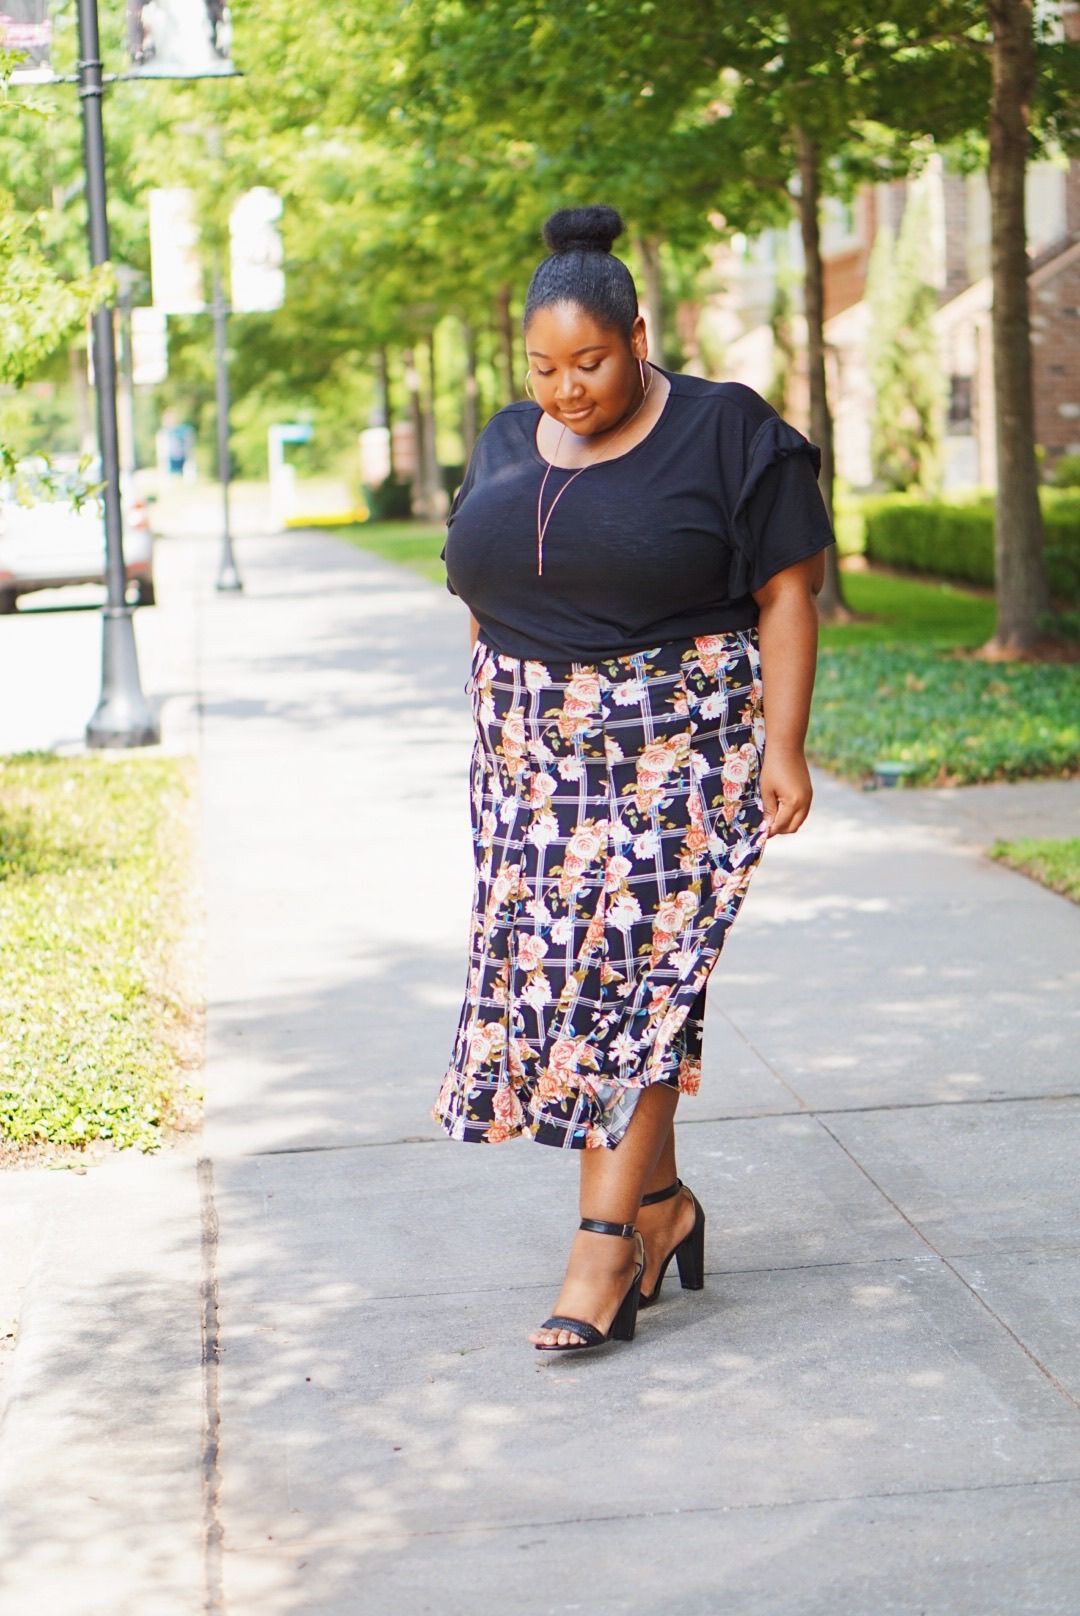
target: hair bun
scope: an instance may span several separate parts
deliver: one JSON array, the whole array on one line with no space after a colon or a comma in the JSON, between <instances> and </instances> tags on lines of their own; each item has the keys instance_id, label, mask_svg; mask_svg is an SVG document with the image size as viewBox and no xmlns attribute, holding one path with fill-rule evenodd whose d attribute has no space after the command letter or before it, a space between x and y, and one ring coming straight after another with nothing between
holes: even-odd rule
<instances>
[{"instance_id":1,"label":"hair bun","mask_svg":"<svg viewBox=\"0 0 1080 1616\"><path fill-rule=\"evenodd\" d=\"M614 208L602 204L559 210L550 216L543 227L543 238L552 254L561 254L573 251L610 252L614 242L624 229L622 218Z\"/></svg>"}]
</instances>

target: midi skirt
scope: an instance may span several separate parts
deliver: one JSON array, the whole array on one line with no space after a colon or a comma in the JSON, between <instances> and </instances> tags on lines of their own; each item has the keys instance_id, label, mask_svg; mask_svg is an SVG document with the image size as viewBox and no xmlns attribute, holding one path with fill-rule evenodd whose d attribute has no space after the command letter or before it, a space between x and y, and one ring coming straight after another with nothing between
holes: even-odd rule
<instances>
[{"instance_id":1,"label":"midi skirt","mask_svg":"<svg viewBox=\"0 0 1080 1616\"><path fill-rule=\"evenodd\" d=\"M566 1149L618 1146L642 1089L658 1081L691 1095L699 1089L706 985L760 858L769 831L759 784L765 741L758 631L750 629L703 635L593 662L524 660L497 652L478 637L467 683L475 730L469 773L474 872L466 986L451 1059L431 1114L453 1140L494 1143L518 1136Z\"/></svg>"}]
</instances>

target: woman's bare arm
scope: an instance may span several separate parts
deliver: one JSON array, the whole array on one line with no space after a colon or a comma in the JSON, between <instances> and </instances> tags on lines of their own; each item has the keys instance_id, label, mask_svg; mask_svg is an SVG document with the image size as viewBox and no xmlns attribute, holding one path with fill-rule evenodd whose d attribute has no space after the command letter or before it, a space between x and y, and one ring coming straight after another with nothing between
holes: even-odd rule
<instances>
[{"instance_id":1,"label":"woman's bare arm","mask_svg":"<svg viewBox=\"0 0 1080 1616\"><path fill-rule=\"evenodd\" d=\"M766 740L760 788L770 822L769 836L797 831L807 817L813 796L804 747L816 668L818 616L814 598L824 583L824 557L822 552L776 573L754 596L760 611L758 630L761 654Z\"/></svg>"},{"instance_id":2,"label":"woman's bare arm","mask_svg":"<svg viewBox=\"0 0 1080 1616\"><path fill-rule=\"evenodd\" d=\"M477 621L470 611L469 618L470 646L470 652L475 646L479 631L479 625Z\"/></svg>"}]
</instances>

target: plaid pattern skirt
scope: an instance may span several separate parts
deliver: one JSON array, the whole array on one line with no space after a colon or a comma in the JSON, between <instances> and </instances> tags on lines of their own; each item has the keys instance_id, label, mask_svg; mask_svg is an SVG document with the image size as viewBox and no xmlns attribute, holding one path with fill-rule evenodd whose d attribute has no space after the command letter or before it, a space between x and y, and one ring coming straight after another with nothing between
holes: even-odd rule
<instances>
[{"instance_id":1,"label":"plaid pattern skirt","mask_svg":"<svg viewBox=\"0 0 1080 1616\"><path fill-rule=\"evenodd\" d=\"M764 731L758 634L753 629L700 636L594 662L517 659L476 640L468 683L475 729L469 780L475 866L466 987L452 1057L431 1115L453 1139L493 1143L519 1135L566 1149L618 1146L643 1087L661 1081L692 1095L699 1087L706 985L766 843L767 825L759 787Z\"/></svg>"}]
</instances>

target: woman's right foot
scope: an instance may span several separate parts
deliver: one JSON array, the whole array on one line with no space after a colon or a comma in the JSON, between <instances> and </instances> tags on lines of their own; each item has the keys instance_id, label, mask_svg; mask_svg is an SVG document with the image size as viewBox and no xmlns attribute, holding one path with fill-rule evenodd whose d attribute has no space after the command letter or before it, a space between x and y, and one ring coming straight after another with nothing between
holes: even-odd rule
<instances>
[{"instance_id":1,"label":"woman's right foot","mask_svg":"<svg viewBox=\"0 0 1080 1616\"><path fill-rule=\"evenodd\" d=\"M600 1233L579 1230L574 1240L563 1284L553 1314L587 1322L603 1335L607 1335L632 1282L639 1260L640 1242L630 1237L616 1241ZM586 1345L583 1335L565 1326L553 1327L540 1326L528 1338L534 1346L544 1348L566 1348Z\"/></svg>"},{"instance_id":2,"label":"woman's right foot","mask_svg":"<svg viewBox=\"0 0 1080 1616\"><path fill-rule=\"evenodd\" d=\"M646 1297L652 1300L661 1268L674 1251L693 1231L697 1218L697 1207L693 1196L687 1186L682 1185L674 1195L652 1204L642 1204L635 1220L645 1242L645 1268L641 1288L642 1303L646 1305Z\"/></svg>"}]
</instances>

